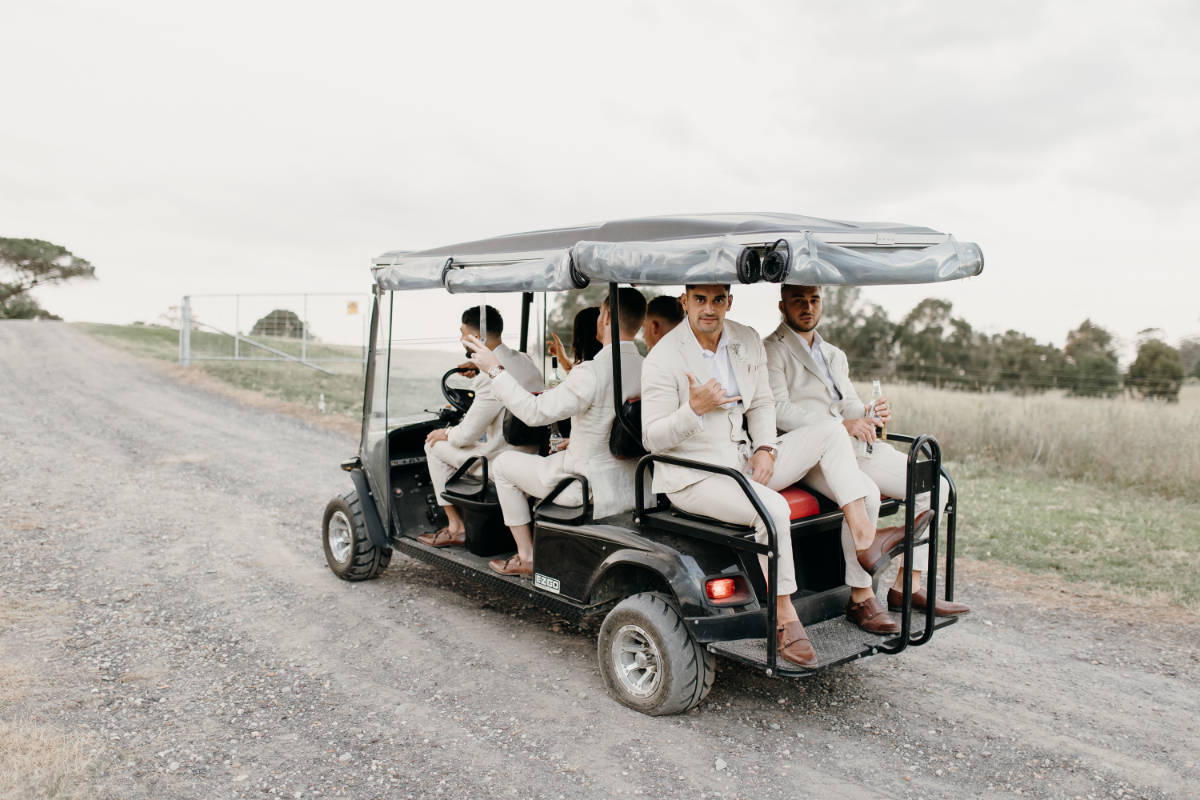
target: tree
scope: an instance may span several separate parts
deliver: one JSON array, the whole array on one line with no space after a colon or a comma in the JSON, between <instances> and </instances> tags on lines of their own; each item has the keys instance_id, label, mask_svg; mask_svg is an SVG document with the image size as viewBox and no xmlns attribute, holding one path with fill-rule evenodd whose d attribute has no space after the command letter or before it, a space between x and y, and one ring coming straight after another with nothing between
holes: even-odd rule
<instances>
[{"instance_id":1,"label":"tree","mask_svg":"<svg viewBox=\"0 0 1200 800\"><path fill-rule=\"evenodd\" d=\"M249 335L272 336L286 338L314 338L310 330L306 331L306 325L295 312L285 309L275 309L255 322Z\"/></svg>"},{"instance_id":2,"label":"tree","mask_svg":"<svg viewBox=\"0 0 1200 800\"><path fill-rule=\"evenodd\" d=\"M1078 328L1069 332L1064 352L1069 359L1077 360L1084 355L1093 354L1106 356L1116 362L1117 356L1114 346L1112 334L1089 319L1085 319Z\"/></svg>"},{"instance_id":3,"label":"tree","mask_svg":"<svg viewBox=\"0 0 1200 800\"><path fill-rule=\"evenodd\" d=\"M1120 391L1121 382L1116 352L1112 334L1086 318L1078 328L1069 332L1064 352L1067 362L1065 371L1071 394L1079 396L1112 396Z\"/></svg>"},{"instance_id":4,"label":"tree","mask_svg":"<svg viewBox=\"0 0 1200 800\"><path fill-rule=\"evenodd\" d=\"M95 269L89 262L75 256L64 247L36 239L0 238L0 318L58 318L42 310L36 300L26 293L38 286L55 284L78 278L95 279Z\"/></svg>"},{"instance_id":5,"label":"tree","mask_svg":"<svg viewBox=\"0 0 1200 800\"><path fill-rule=\"evenodd\" d=\"M855 286L829 286L822 289L822 317L818 328L822 338L846 352L853 374L860 376L890 376L894 374L892 354L892 341L896 328L879 305L862 301L860 288Z\"/></svg>"},{"instance_id":6,"label":"tree","mask_svg":"<svg viewBox=\"0 0 1200 800\"><path fill-rule=\"evenodd\" d=\"M1200 378L1200 336L1192 336L1181 340L1178 348L1182 367L1186 375Z\"/></svg>"},{"instance_id":7,"label":"tree","mask_svg":"<svg viewBox=\"0 0 1200 800\"><path fill-rule=\"evenodd\" d=\"M1178 350L1157 339L1148 339L1139 346L1137 357L1129 369L1125 382L1127 386L1145 398L1161 399L1177 403L1184 373Z\"/></svg>"}]
</instances>

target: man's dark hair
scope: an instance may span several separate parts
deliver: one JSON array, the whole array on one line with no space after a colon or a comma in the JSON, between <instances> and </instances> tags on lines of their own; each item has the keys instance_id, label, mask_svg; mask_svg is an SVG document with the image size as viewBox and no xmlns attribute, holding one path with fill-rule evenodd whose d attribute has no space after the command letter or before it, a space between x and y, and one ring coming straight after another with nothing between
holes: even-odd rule
<instances>
[{"instance_id":1,"label":"man's dark hair","mask_svg":"<svg viewBox=\"0 0 1200 800\"><path fill-rule=\"evenodd\" d=\"M617 300L618 318L621 334L628 336L635 334L643 323L646 313L647 304L644 295L638 290L628 287L618 288ZM607 308L609 304L609 298L605 297L602 307Z\"/></svg>"},{"instance_id":2,"label":"man's dark hair","mask_svg":"<svg viewBox=\"0 0 1200 800\"><path fill-rule=\"evenodd\" d=\"M700 285L715 285L713 284L685 284L685 292L691 291ZM731 284L715 284L723 286L726 292L729 292L731 288Z\"/></svg>"},{"instance_id":3,"label":"man's dark hair","mask_svg":"<svg viewBox=\"0 0 1200 800\"><path fill-rule=\"evenodd\" d=\"M499 335L503 332L503 319L498 310L490 305L484 307L487 333ZM480 307L476 305L470 307L462 313L461 323L482 332Z\"/></svg>"},{"instance_id":4,"label":"man's dark hair","mask_svg":"<svg viewBox=\"0 0 1200 800\"><path fill-rule=\"evenodd\" d=\"M684 319L684 311L677 297L665 295L659 295L651 300L647 305L646 316L654 316L672 324L677 324Z\"/></svg>"}]
</instances>

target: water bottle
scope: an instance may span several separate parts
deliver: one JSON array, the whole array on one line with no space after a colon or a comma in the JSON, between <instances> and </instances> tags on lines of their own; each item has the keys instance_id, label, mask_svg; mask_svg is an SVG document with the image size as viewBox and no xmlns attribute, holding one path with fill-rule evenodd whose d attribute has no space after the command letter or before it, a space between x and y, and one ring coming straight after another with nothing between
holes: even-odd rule
<instances>
[{"instance_id":1,"label":"water bottle","mask_svg":"<svg viewBox=\"0 0 1200 800\"><path fill-rule=\"evenodd\" d=\"M552 423L550 427L549 444L549 453L553 454L563 449L565 440L560 431L557 423Z\"/></svg>"},{"instance_id":2,"label":"water bottle","mask_svg":"<svg viewBox=\"0 0 1200 800\"><path fill-rule=\"evenodd\" d=\"M876 379L872 381L872 395L870 412L869 416L874 416L877 422L876 427L876 432L879 439L886 439L886 426L881 419L874 415L879 402L883 397L883 392L880 379Z\"/></svg>"},{"instance_id":3,"label":"water bottle","mask_svg":"<svg viewBox=\"0 0 1200 800\"><path fill-rule=\"evenodd\" d=\"M547 382L547 388L553 388L561 382L561 378L559 376L559 368L557 356L551 356L551 367Z\"/></svg>"}]
</instances>

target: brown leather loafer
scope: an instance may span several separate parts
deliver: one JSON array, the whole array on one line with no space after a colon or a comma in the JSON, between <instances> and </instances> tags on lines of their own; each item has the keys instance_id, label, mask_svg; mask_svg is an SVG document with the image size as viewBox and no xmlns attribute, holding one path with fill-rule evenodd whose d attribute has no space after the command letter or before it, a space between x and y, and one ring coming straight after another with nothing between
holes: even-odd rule
<instances>
[{"instance_id":1,"label":"brown leather loafer","mask_svg":"<svg viewBox=\"0 0 1200 800\"><path fill-rule=\"evenodd\" d=\"M872 573L889 553L903 542L905 533L904 525L878 529L874 540L868 548L856 551L859 563L867 572ZM914 539L918 537L928 526L933 514L930 510L925 510L916 516L914 520Z\"/></svg>"},{"instance_id":2,"label":"brown leather loafer","mask_svg":"<svg viewBox=\"0 0 1200 800\"><path fill-rule=\"evenodd\" d=\"M465 531L457 533L453 533L447 528L443 528L433 533L428 533L422 534L417 537L418 541L427 545L435 547L466 546L466 541Z\"/></svg>"},{"instance_id":3,"label":"brown leather loafer","mask_svg":"<svg viewBox=\"0 0 1200 800\"><path fill-rule=\"evenodd\" d=\"M781 624L777 629L778 654L787 661L804 668L814 668L819 665L816 654L802 624L798 621Z\"/></svg>"},{"instance_id":4,"label":"brown leather loafer","mask_svg":"<svg viewBox=\"0 0 1200 800\"><path fill-rule=\"evenodd\" d=\"M935 599L934 616L943 617L957 616L968 613L970 609L964 604L937 599ZM902 610L903 593L891 587L887 595L888 608L893 611L898 611ZM913 610L925 612L927 608L927 592L922 589L913 593L912 600Z\"/></svg>"},{"instance_id":5,"label":"brown leather loafer","mask_svg":"<svg viewBox=\"0 0 1200 800\"><path fill-rule=\"evenodd\" d=\"M533 574L532 561L527 561L521 558L519 554L515 554L505 559L493 559L489 561L489 566L494 572L504 575L529 576Z\"/></svg>"},{"instance_id":6,"label":"brown leather loafer","mask_svg":"<svg viewBox=\"0 0 1200 800\"><path fill-rule=\"evenodd\" d=\"M872 634L883 635L899 633L902 627L886 613L874 595L863 601L858 603L850 602L846 609L847 617L861 629Z\"/></svg>"}]
</instances>

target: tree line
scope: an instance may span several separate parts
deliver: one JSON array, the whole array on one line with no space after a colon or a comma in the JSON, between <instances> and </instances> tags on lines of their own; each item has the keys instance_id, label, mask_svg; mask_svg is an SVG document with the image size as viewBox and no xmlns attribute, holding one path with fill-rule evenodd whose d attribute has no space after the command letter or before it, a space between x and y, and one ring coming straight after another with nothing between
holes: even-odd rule
<instances>
[{"instance_id":1,"label":"tree line","mask_svg":"<svg viewBox=\"0 0 1200 800\"><path fill-rule=\"evenodd\" d=\"M828 287L823 293L823 317L819 329L823 338L844 350L857 376L927 383L933 386L977 391L1002 390L1025 394L1060 389L1077 396L1111 397L1125 391L1139 397L1176 401L1185 376L1200 377L1200 337L1189 337L1176 348L1164 342L1160 331L1150 328L1140 333L1136 359L1124 374L1120 371L1114 335L1087 318L1069 333L1062 349L1015 330L990 335L974 329L965 319L952 315L952 302L937 298L924 299L899 321L893 322L879 305L864 301L859 287Z\"/></svg>"}]
</instances>

